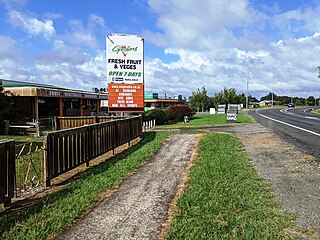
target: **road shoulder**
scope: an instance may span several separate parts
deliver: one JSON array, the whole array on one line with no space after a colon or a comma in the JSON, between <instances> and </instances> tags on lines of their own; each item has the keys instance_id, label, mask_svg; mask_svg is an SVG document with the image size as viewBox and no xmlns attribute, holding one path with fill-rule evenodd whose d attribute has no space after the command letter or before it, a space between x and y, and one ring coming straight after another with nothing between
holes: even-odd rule
<instances>
[{"instance_id":1,"label":"road shoulder","mask_svg":"<svg viewBox=\"0 0 320 240\"><path fill-rule=\"evenodd\" d=\"M261 176L269 182L274 190L274 192L279 198L283 206L286 211L297 213L297 217L296 226L311 229L304 233L287 230L299 237L307 239L319 239L320 227L320 213L319 209L320 195L319 187L320 177L319 171L320 167L319 163L314 156L306 154L300 151L294 146L288 143L259 124L255 124L248 126L238 126L233 130L243 143L247 152L250 156L254 165Z\"/></svg>"}]
</instances>

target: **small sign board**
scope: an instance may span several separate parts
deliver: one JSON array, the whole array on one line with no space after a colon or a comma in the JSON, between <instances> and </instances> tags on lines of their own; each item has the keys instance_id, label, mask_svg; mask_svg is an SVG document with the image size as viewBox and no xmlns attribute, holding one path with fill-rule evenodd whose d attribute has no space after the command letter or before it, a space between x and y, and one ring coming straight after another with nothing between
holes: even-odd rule
<instances>
[{"instance_id":1,"label":"small sign board","mask_svg":"<svg viewBox=\"0 0 320 240\"><path fill-rule=\"evenodd\" d=\"M231 105L230 103L229 107L228 107L230 112L234 112L238 113L238 108L239 110L238 105Z\"/></svg>"},{"instance_id":2,"label":"small sign board","mask_svg":"<svg viewBox=\"0 0 320 240\"><path fill-rule=\"evenodd\" d=\"M237 121L237 113L234 111L228 111L226 117L226 122L229 123L236 123Z\"/></svg>"},{"instance_id":3,"label":"small sign board","mask_svg":"<svg viewBox=\"0 0 320 240\"><path fill-rule=\"evenodd\" d=\"M225 114L225 107L227 106L223 105L218 105L218 112L216 113L221 114Z\"/></svg>"}]
</instances>

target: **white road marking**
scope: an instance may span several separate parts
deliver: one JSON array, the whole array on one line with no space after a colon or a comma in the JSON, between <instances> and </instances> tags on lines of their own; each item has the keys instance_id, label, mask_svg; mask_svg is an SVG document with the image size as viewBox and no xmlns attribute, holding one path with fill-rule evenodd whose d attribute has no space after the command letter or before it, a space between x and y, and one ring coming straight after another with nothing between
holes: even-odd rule
<instances>
[{"instance_id":1,"label":"white road marking","mask_svg":"<svg viewBox=\"0 0 320 240\"><path fill-rule=\"evenodd\" d=\"M319 120L319 119L315 117L311 117L305 116L305 118L309 119L318 120Z\"/></svg>"},{"instance_id":2,"label":"white road marking","mask_svg":"<svg viewBox=\"0 0 320 240\"><path fill-rule=\"evenodd\" d=\"M293 115L303 118L315 120L320 120L319 118L315 117L305 116L294 113L292 113L288 111L290 109L288 108L284 109L281 109L280 112L291 115ZM314 109L312 108L307 108L309 109L305 109L304 111L306 114L306 111L311 109L312 110Z\"/></svg>"},{"instance_id":3,"label":"white road marking","mask_svg":"<svg viewBox=\"0 0 320 240\"><path fill-rule=\"evenodd\" d=\"M288 112L288 109L281 109L280 112L291 115L296 115L294 113Z\"/></svg>"},{"instance_id":4,"label":"white road marking","mask_svg":"<svg viewBox=\"0 0 320 240\"><path fill-rule=\"evenodd\" d=\"M313 108L308 108L304 110L305 114L309 109L311 111L315 109Z\"/></svg>"},{"instance_id":5,"label":"white road marking","mask_svg":"<svg viewBox=\"0 0 320 240\"><path fill-rule=\"evenodd\" d=\"M312 134L318 136L320 136L320 134L307 129L302 128L288 123L272 118L264 115L258 112L258 110L255 111L261 116L268 119L282 124L298 129Z\"/></svg>"}]
</instances>

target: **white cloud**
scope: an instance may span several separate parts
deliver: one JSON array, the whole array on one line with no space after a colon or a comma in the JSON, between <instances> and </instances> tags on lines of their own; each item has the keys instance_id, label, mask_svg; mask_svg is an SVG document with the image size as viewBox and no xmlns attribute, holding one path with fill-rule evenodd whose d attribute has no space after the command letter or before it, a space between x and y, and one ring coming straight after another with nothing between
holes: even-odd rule
<instances>
[{"instance_id":1,"label":"white cloud","mask_svg":"<svg viewBox=\"0 0 320 240\"><path fill-rule=\"evenodd\" d=\"M260 97L274 90L277 94L290 95L297 94L304 97L306 94L315 95L320 91L320 82L316 77L315 67L320 65L319 54L320 56L320 34L318 33L309 37L285 40L267 46L263 49L247 52L240 49L234 48L219 49L208 51L206 53L180 49L169 49L166 53L173 53L179 56L179 60L169 63L164 63L158 59L146 62L146 85L147 91L155 90L160 92L172 90L171 94L176 94L181 93L188 96L199 87L206 86L209 94L219 91L225 87L234 87L240 92L246 92L246 81L249 80L249 92L254 95Z\"/></svg>"},{"instance_id":2,"label":"white cloud","mask_svg":"<svg viewBox=\"0 0 320 240\"><path fill-rule=\"evenodd\" d=\"M78 46L83 46L88 47L92 49L96 49L102 47L101 43L96 36L102 33L107 33L108 29L105 22L104 18L99 16L95 14L91 14L88 18L86 22L79 20L73 20L69 21L69 28L64 35L59 36L59 40L60 39L70 44Z\"/></svg>"},{"instance_id":3,"label":"white cloud","mask_svg":"<svg viewBox=\"0 0 320 240\"><path fill-rule=\"evenodd\" d=\"M9 20L12 25L22 28L23 30L32 36L42 36L46 39L48 40L52 38L55 34L55 29L53 25L53 21L48 19L42 20L40 20L34 17L31 17L26 14L13 10L9 12Z\"/></svg>"},{"instance_id":4,"label":"white cloud","mask_svg":"<svg viewBox=\"0 0 320 240\"><path fill-rule=\"evenodd\" d=\"M153 33L146 30L144 33L148 35L155 43L165 47L190 49L203 51L227 45L232 45L239 44L239 39L244 38L247 44L253 44L254 42L245 36L240 36L231 30L245 31L255 23L264 17L263 15L253 9L248 0L232 0L228 1L222 0L208 1L200 1L188 0L184 1L174 0L161 1L149 0L148 2L151 9L159 16L157 25L161 31Z\"/></svg>"},{"instance_id":5,"label":"white cloud","mask_svg":"<svg viewBox=\"0 0 320 240\"><path fill-rule=\"evenodd\" d=\"M3 3L6 7L10 8L13 7L17 7L22 6L27 3L28 0L0 0L0 3Z\"/></svg>"},{"instance_id":6,"label":"white cloud","mask_svg":"<svg viewBox=\"0 0 320 240\"><path fill-rule=\"evenodd\" d=\"M104 59L105 52L99 52L96 56L88 57L83 63L73 64L69 62L60 63L49 63L43 62L35 65L35 70L38 76L41 76L41 80L46 83L53 83L58 86L63 86L67 88L76 89L80 89L90 91L92 87L106 87L105 64L105 57Z\"/></svg>"},{"instance_id":7,"label":"white cloud","mask_svg":"<svg viewBox=\"0 0 320 240\"><path fill-rule=\"evenodd\" d=\"M320 90L320 84L315 67L320 65L320 21L317 15L320 9L315 3L312 7L294 9L284 12L268 6L257 8L250 0L204 0L200 1L190 0L181 1L177 0L135 0L136 5L148 1L149 10L157 16L157 29L142 29L142 35L146 41L164 47L164 54L178 56L178 60L170 61L150 57L150 52L145 64L145 78L146 90L169 95L182 94L187 97L199 88L205 85L210 95L227 87L234 87L240 92L246 92L246 81L249 80L249 93L259 97L273 90L278 94L295 95L316 95ZM50 41L49 51L27 56L17 46L17 41L5 36L0 36L3 46L0 50L0 76L18 80L33 79L65 87L89 90L93 87L106 87L105 43L98 39L110 32L103 17L92 13L84 20L70 20L64 31L55 32L53 19L61 18L61 14L43 14L48 19L41 19L31 12L23 13L9 9L10 23L22 29L31 36L41 36ZM35 66L26 64L26 58L35 60ZM128 30L130 26L124 26Z\"/></svg>"},{"instance_id":8,"label":"white cloud","mask_svg":"<svg viewBox=\"0 0 320 240\"><path fill-rule=\"evenodd\" d=\"M0 49L0 59L7 59L16 60L20 58L23 53L23 51L22 50L17 48L16 45L16 41L13 39L7 36L0 35L1 48Z\"/></svg>"},{"instance_id":9,"label":"white cloud","mask_svg":"<svg viewBox=\"0 0 320 240\"><path fill-rule=\"evenodd\" d=\"M249 89L250 93L259 97L273 91L280 94L293 95L319 94L320 84L315 84L316 78L315 67L319 65L320 47L320 21L317 15L320 9L318 5L307 8L300 8L281 13L279 8L276 12L274 6L262 9L267 9L266 14L260 11L248 0L234 0L228 1L220 0L188 1L168 0L164 1L148 0L151 11L158 15L158 31L144 30L145 38L159 46L165 47L165 53L178 55L179 59L170 63L164 63L158 59L150 61L146 64L146 87L149 91L155 89L161 92L172 88L172 94L182 93L188 96L197 89L205 85L210 95L226 87L234 87L241 92L246 92L246 81L249 80ZM277 28L281 30L284 36L288 36L277 42L271 41L280 37ZM298 33L300 38L291 37Z\"/></svg>"},{"instance_id":10,"label":"white cloud","mask_svg":"<svg viewBox=\"0 0 320 240\"><path fill-rule=\"evenodd\" d=\"M320 20L318 16L320 9L320 3L307 7L302 7L295 9L276 15L272 18L272 22L274 26L281 30L283 36L287 36L287 35L291 37L298 33L302 34L309 33L320 32Z\"/></svg>"}]
</instances>

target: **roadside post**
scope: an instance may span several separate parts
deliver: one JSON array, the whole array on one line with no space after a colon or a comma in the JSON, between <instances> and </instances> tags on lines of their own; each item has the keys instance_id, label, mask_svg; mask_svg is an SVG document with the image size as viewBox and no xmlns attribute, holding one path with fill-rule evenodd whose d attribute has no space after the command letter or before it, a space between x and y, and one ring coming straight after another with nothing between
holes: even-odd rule
<instances>
[{"instance_id":1,"label":"roadside post","mask_svg":"<svg viewBox=\"0 0 320 240\"><path fill-rule=\"evenodd\" d=\"M230 106L230 107L227 111L226 118L226 122L229 123L236 123L237 121L237 117L238 107L236 106Z\"/></svg>"}]
</instances>

